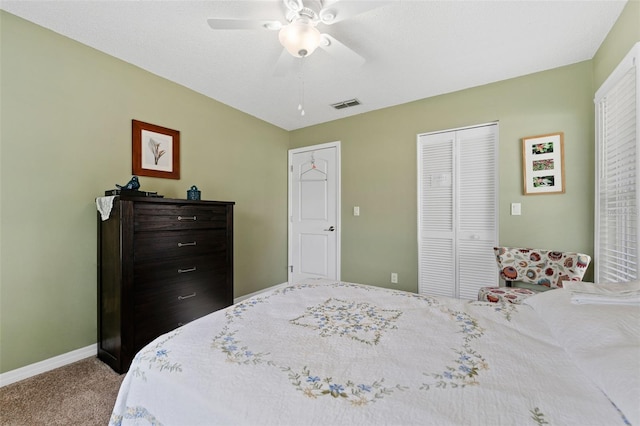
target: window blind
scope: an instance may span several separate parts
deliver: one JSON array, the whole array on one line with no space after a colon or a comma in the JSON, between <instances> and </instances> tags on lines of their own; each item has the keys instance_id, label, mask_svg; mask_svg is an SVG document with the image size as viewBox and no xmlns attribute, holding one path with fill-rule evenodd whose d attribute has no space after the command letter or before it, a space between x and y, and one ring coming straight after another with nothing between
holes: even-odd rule
<instances>
[{"instance_id":1,"label":"window blind","mask_svg":"<svg viewBox=\"0 0 640 426\"><path fill-rule=\"evenodd\" d=\"M595 252L594 261L596 282L624 282L639 278L639 267L638 250L640 246L640 235L638 231L638 193L640 189L638 144L639 140L638 116L640 100L638 78L638 54L640 43L638 43L605 82L596 94L596 185Z\"/></svg>"}]
</instances>

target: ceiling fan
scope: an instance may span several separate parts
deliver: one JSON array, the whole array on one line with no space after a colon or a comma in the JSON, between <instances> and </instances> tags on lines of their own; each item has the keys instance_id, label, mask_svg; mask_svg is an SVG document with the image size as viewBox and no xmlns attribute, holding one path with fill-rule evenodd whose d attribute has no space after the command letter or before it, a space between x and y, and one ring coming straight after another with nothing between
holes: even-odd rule
<instances>
[{"instance_id":1,"label":"ceiling fan","mask_svg":"<svg viewBox=\"0 0 640 426\"><path fill-rule=\"evenodd\" d=\"M389 2L377 0L373 1L353 0L305 0L306 5L300 0L283 0L286 23L279 20L210 18L207 22L213 30L260 29L279 31L279 41L285 47L276 65L275 74L283 74L286 70L286 63L290 57L303 58L312 54L318 47L335 57L339 61L350 66L360 66L366 61L363 57L330 35L319 31L317 27L320 24L330 25L384 5Z\"/></svg>"}]
</instances>

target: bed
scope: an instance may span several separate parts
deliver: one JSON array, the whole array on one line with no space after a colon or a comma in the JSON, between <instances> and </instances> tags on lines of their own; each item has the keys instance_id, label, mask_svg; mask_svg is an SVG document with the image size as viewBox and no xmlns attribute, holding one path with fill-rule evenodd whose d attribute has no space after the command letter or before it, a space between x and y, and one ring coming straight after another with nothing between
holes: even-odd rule
<instances>
[{"instance_id":1,"label":"bed","mask_svg":"<svg viewBox=\"0 0 640 426\"><path fill-rule=\"evenodd\" d=\"M154 340L136 355L121 387L109 424L115 425L313 425L361 424L376 425L613 425L640 424L640 311L638 307L571 303L570 291L559 289L533 296L521 305L467 301L429 296L359 284L312 279L295 285L280 286L194 321Z\"/></svg>"}]
</instances>

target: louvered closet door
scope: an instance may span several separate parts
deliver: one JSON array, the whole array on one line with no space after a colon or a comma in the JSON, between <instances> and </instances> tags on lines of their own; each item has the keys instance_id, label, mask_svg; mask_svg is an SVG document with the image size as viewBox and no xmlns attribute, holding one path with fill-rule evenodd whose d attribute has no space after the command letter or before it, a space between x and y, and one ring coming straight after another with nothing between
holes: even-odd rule
<instances>
[{"instance_id":1,"label":"louvered closet door","mask_svg":"<svg viewBox=\"0 0 640 426\"><path fill-rule=\"evenodd\" d=\"M498 284L498 276L492 249L497 243L497 124L431 134L420 135L418 140L419 198L419 293L470 299L476 299L480 287Z\"/></svg>"},{"instance_id":2,"label":"louvered closet door","mask_svg":"<svg viewBox=\"0 0 640 426\"><path fill-rule=\"evenodd\" d=\"M498 285L498 274L493 249L497 244L497 151L497 125L483 127L467 129L456 132L457 137L458 203L457 237L458 273L458 297L465 299L477 299L479 289L484 286Z\"/></svg>"},{"instance_id":3,"label":"louvered closet door","mask_svg":"<svg viewBox=\"0 0 640 426\"><path fill-rule=\"evenodd\" d=\"M456 276L452 273L455 269L454 222L453 160L454 135L450 134L434 134L419 143L419 168L422 164L422 170L418 187L419 193L419 293L455 297Z\"/></svg>"}]
</instances>

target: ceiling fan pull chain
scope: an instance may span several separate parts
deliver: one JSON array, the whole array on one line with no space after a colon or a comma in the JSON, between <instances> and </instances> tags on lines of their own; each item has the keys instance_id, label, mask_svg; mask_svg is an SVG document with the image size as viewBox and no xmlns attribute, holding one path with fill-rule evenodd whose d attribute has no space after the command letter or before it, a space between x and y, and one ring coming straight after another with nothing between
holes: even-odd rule
<instances>
[{"instance_id":1,"label":"ceiling fan pull chain","mask_svg":"<svg viewBox=\"0 0 640 426\"><path fill-rule=\"evenodd\" d=\"M301 117L305 115L304 104L304 81L301 81L301 102L299 106L299 109L301 113Z\"/></svg>"},{"instance_id":2,"label":"ceiling fan pull chain","mask_svg":"<svg viewBox=\"0 0 640 426\"><path fill-rule=\"evenodd\" d=\"M304 77L303 70L304 60L302 60L300 67L300 102L298 106L298 110L300 111L302 117L303 116L305 115L304 106Z\"/></svg>"}]
</instances>

